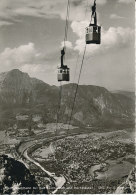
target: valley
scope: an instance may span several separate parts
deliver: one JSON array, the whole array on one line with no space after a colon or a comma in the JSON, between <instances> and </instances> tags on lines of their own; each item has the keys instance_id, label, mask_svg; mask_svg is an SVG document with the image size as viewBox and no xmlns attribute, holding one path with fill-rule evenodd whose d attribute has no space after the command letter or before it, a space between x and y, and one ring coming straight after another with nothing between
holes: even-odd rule
<instances>
[{"instance_id":1,"label":"valley","mask_svg":"<svg viewBox=\"0 0 136 195\"><path fill-rule=\"evenodd\" d=\"M73 92L76 87L76 84L63 85L62 90L61 108L57 119L59 95L59 87L55 86L51 86L37 79L31 77L27 74L16 69L0 75L1 79L0 92L0 155L7 154L25 165L35 177L40 190L47 189L49 193L73 193L71 194L83 193L113 193L120 184L125 181L130 172L134 166L134 152L135 154L134 141L134 93L124 92L111 92L102 87L87 85L81 85L79 88L72 117L70 122L71 104L73 97ZM56 125L56 118L58 121Z\"/></svg>"},{"instance_id":2,"label":"valley","mask_svg":"<svg viewBox=\"0 0 136 195\"><path fill-rule=\"evenodd\" d=\"M79 193L79 191L85 193L89 193L91 189L92 192L98 191L103 194L107 189L107 192L113 192L125 179L131 170L134 166L134 130L132 129L108 131L108 130L101 132L100 129L94 129L91 133L91 129L80 129L76 127L72 126L69 132L68 132L66 127L63 123L58 126L63 127L58 130L56 135L55 128L55 123L50 123L52 124L47 124L47 128L34 135L21 137L17 135L8 136L8 139L5 135L5 140L4 141L4 133L2 138L5 144L5 150L0 152L6 153L10 153L15 158L21 161L28 166L30 171L35 175L39 185L43 190L46 185L49 192L54 192L57 187L55 187L54 179L51 179L50 175L42 170L46 170L50 173L54 173L54 177L59 178L64 177L66 180L61 188L57 190L57 193L69 193L74 190L75 193ZM52 128L54 125L54 130L49 135L48 129L51 125ZM6 139L11 141L6 143ZM11 140L16 140L15 144ZM115 173L118 169L118 174L116 175ZM97 188L98 185L101 186L100 189ZM41 170L40 166L43 167Z\"/></svg>"},{"instance_id":3,"label":"valley","mask_svg":"<svg viewBox=\"0 0 136 195\"><path fill-rule=\"evenodd\" d=\"M44 167L51 171L55 171L58 175L63 172L64 176L67 178L67 182L65 186L65 191L69 194L68 185L73 186L73 189L76 189L75 192L84 192L87 187L88 189L88 194L90 190L89 186L90 186L92 182L98 182L98 184L103 182L102 188L108 192L113 192L119 184L129 173L133 167L135 162L134 157L134 141L129 136L129 143L128 141L128 137L126 136L127 141L123 144L119 141L115 141L115 137L120 137L122 132L123 135L124 131L117 131L115 132L105 133L105 135L98 134L87 134L83 136L69 136L64 139L60 139L57 141L53 142L48 146L43 146L32 153L33 158L37 159ZM113 187L108 186L104 187L105 186L104 182L109 183L114 183ZM131 163L127 160L130 155L132 160ZM95 189L96 191L95 187L91 189L94 193ZM83 190L80 189L81 183ZM54 146L54 149L51 148ZM101 188L100 193L102 192ZM108 147L106 146L108 143Z\"/></svg>"}]
</instances>

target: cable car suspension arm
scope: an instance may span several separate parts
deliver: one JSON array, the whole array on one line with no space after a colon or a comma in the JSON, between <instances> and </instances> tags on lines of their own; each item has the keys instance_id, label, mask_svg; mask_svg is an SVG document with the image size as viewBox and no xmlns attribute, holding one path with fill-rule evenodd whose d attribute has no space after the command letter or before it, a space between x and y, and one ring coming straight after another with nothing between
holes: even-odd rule
<instances>
[{"instance_id":1,"label":"cable car suspension arm","mask_svg":"<svg viewBox=\"0 0 136 195\"><path fill-rule=\"evenodd\" d=\"M64 47L61 51L61 65L62 69L64 65L63 62L63 58L65 54L65 52Z\"/></svg>"},{"instance_id":2,"label":"cable car suspension arm","mask_svg":"<svg viewBox=\"0 0 136 195\"><path fill-rule=\"evenodd\" d=\"M94 24L97 25L97 20L96 7L96 0L94 0L94 4L91 8L92 12L90 26L92 22L92 18L94 18Z\"/></svg>"}]
</instances>

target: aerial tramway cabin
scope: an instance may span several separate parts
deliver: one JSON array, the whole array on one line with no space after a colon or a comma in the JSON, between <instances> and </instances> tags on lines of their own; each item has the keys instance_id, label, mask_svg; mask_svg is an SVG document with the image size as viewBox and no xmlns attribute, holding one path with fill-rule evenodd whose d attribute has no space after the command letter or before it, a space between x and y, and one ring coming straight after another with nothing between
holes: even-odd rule
<instances>
[{"instance_id":1,"label":"aerial tramway cabin","mask_svg":"<svg viewBox=\"0 0 136 195\"><path fill-rule=\"evenodd\" d=\"M63 62L63 57L65 54L64 47L61 51L61 65L58 69L58 80L59 82L64 81L69 81L70 79L69 73L70 75L69 71L70 72L68 67L66 66L68 65L64 65Z\"/></svg>"},{"instance_id":2,"label":"aerial tramway cabin","mask_svg":"<svg viewBox=\"0 0 136 195\"><path fill-rule=\"evenodd\" d=\"M96 4L94 0L94 5L92 7L92 12L91 21L89 25L86 29L86 44L100 44L101 42L101 26L98 26L97 23L97 19L96 8ZM92 21L93 19L93 23Z\"/></svg>"},{"instance_id":3,"label":"aerial tramway cabin","mask_svg":"<svg viewBox=\"0 0 136 195\"><path fill-rule=\"evenodd\" d=\"M63 65L63 68L62 66L58 68L58 81L69 81L70 80L69 77L69 67L68 69L67 65Z\"/></svg>"}]
</instances>

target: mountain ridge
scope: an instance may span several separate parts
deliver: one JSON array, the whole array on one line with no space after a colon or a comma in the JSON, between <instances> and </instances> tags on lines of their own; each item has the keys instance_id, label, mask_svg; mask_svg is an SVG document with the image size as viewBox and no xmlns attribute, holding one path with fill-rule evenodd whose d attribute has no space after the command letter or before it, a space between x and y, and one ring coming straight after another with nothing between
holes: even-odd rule
<instances>
[{"instance_id":1,"label":"mountain ridge","mask_svg":"<svg viewBox=\"0 0 136 195\"><path fill-rule=\"evenodd\" d=\"M13 70L6 72L0 74L0 121L2 124L5 119L4 125L8 121L12 121L14 124L16 120L16 116L18 113L25 114L37 114L41 115L43 124L56 121L56 120L60 98L60 94L59 87L50 85L36 78L32 78L26 73L24 73L17 69L13 69ZM88 126L96 125L110 124L110 125L114 124L133 123L134 117L134 98L132 93L128 95L117 93L113 93L109 91L103 87L91 85L79 85L71 122L72 124L76 124ZM59 122L67 123L70 117L74 96L77 84L73 83L62 85L61 98L61 106L59 112Z\"/></svg>"}]
</instances>

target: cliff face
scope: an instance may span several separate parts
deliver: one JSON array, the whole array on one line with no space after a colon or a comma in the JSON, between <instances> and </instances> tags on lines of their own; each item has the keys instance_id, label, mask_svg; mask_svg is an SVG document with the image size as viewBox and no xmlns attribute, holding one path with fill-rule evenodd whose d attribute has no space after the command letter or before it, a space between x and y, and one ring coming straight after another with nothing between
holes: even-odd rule
<instances>
[{"instance_id":1,"label":"cliff face","mask_svg":"<svg viewBox=\"0 0 136 195\"><path fill-rule=\"evenodd\" d=\"M42 193L47 194L47 190L42 191L42 192L40 191L36 181L35 178L25 166L25 165L18 161L5 155L1 155L3 156L0 156L0 193L3 194L38 194Z\"/></svg>"},{"instance_id":2,"label":"cliff face","mask_svg":"<svg viewBox=\"0 0 136 195\"><path fill-rule=\"evenodd\" d=\"M12 103L16 104L22 102L25 95L26 94L30 94L30 93L32 90L32 84L28 75L29 74L23 73L20 71L16 69L6 73L2 73L0 76L0 102L3 103L12 104Z\"/></svg>"},{"instance_id":3,"label":"cliff face","mask_svg":"<svg viewBox=\"0 0 136 195\"><path fill-rule=\"evenodd\" d=\"M136 194L136 179L135 181L136 175L135 176L136 172L136 168L133 168L133 169L130 173L126 181L126 182L123 183L116 189L115 194L129 194L127 193L131 194L129 193Z\"/></svg>"},{"instance_id":4,"label":"cliff face","mask_svg":"<svg viewBox=\"0 0 136 195\"><path fill-rule=\"evenodd\" d=\"M17 114L37 114L41 116L43 122L54 122L56 118L57 108L58 110L59 94L59 87L49 85L35 78L32 78L27 74L16 69L11 71L0 74L0 122L4 124L8 121L14 123ZM106 89L102 87L95 86L89 85L79 85L78 91L74 109L73 114L72 122L73 124L92 125L112 125L129 124L134 121L134 93L127 94L117 92L111 93ZM60 108L59 118L60 122L68 123L69 116L71 112L72 105L74 97L74 93L76 88L76 84L66 84L68 85L63 85L62 89L61 110Z\"/></svg>"},{"instance_id":5,"label":"cliff face","mask_svg":"<svg viewBox=\"0 0 136 195\"><path fill-rule=\"evenodd\" d=\"M108 90L102 87L94 86L89 85L89 86L80 85L78 89L78 92L75 106L74 115L74 119L75 117L78 121L82 121L82 123L91 125L96 123L98 124L104 122L104 121L109 123L112 122L117 123L121 123L121 121L129 120L129 119L133 118L134 108L134 101L130 98L124 95L117 94L109 92ZM65 108L65 106L67 107L63 110L69 110L69 103L73 101L73 92L75 89L76 85L68 84L63 87L64 89L62 90L63 92L62 104Z\"/></svg>"}]
</instances>

